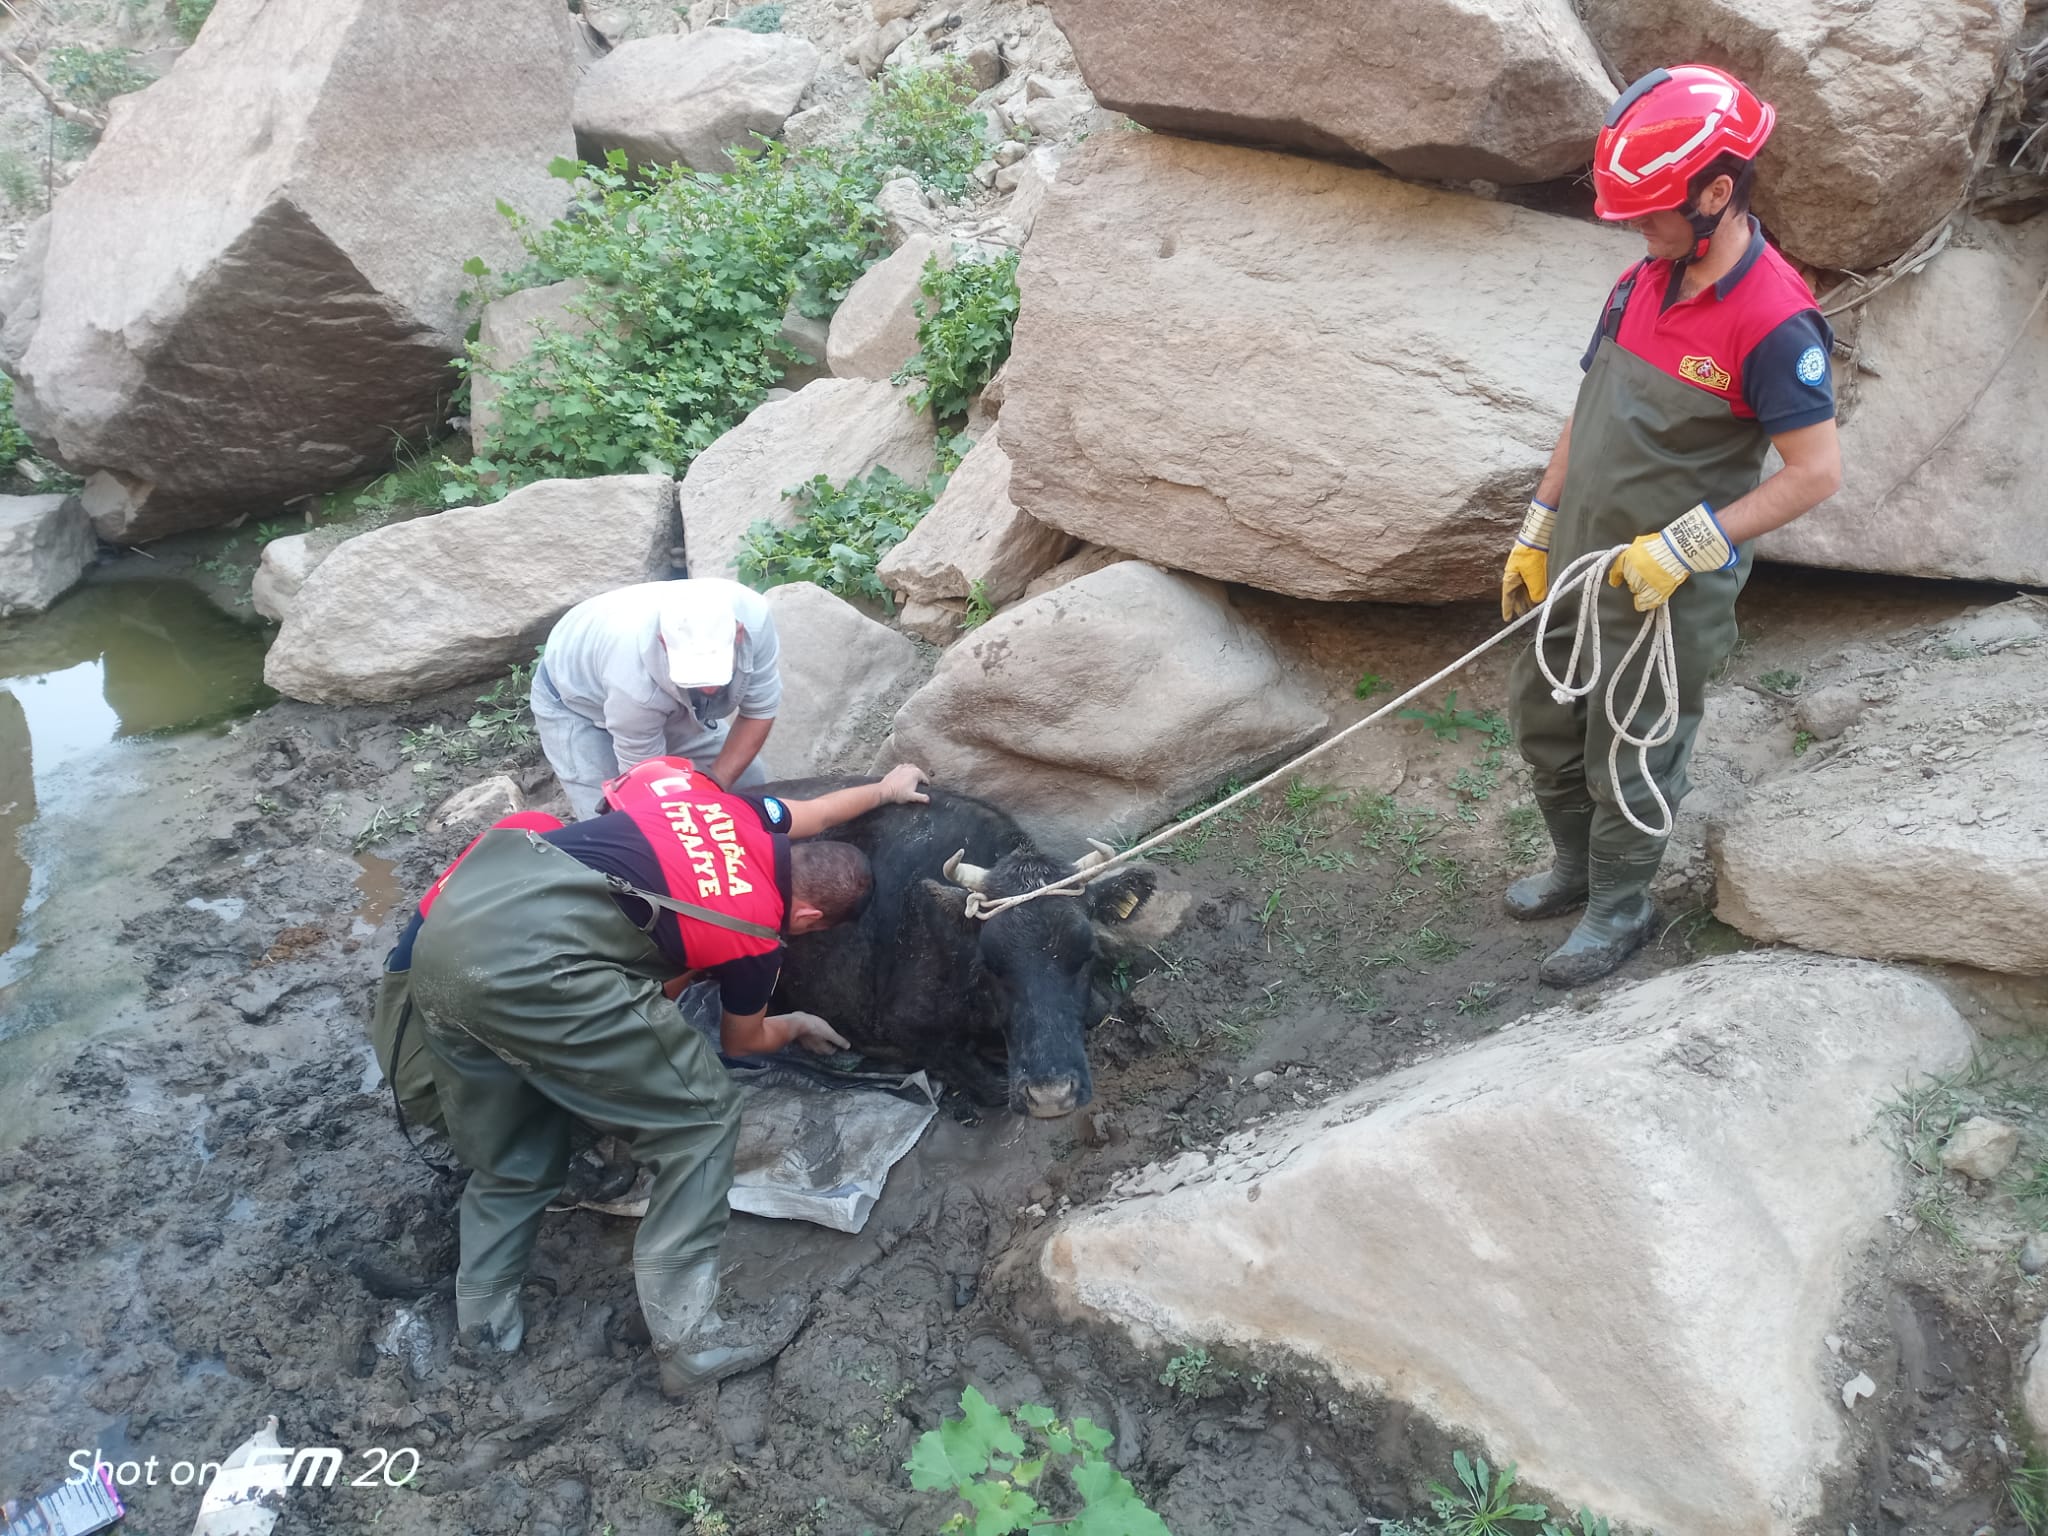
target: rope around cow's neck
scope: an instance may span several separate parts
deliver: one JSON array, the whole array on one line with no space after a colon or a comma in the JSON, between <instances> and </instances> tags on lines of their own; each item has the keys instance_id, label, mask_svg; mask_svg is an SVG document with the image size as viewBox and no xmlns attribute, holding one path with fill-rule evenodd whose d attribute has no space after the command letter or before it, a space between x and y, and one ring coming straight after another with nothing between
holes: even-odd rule
<instances>
[{"instance_id":1,"label":"rope around cow's neck","mask_svg":"<svg viewBox=\"0 0 2048 1536\"><path fill-rule=\"evenodd\" d=\"M985 920L1011 908L1047 895L1076 896L1111 869L1135 860L1275 784L1353 735L1421 696L1535 620L1541 635L1549 633L1552 610L1568 593L1580 599L1572 649L1561 676L1553 671L1540 642L1536 648L1536 660L1558 704L1589 695L1600 682L1600 628L1597 588L1627 545L1579 556L1552 582L1544 601L1453 662L1372 712L1231 795L1157 832L1124 851L1034 890L992 900L983 898L970 902L969 914ZM1638 830L1657 839L1670 835L1674 813L1648 770L1649 751L1674 739L1678 721L1675 646L1668 603L1644 614L1641 628L1609 680L1603 701L1611 736L1607 765L1622 815ZM1624 745L1635 749L1638 775L1649 788L1662 824L1654 827L1636 815L1621 792L1620 753ZM1617 694L1629 664L1647 644L1650 648L1624 719L1617 714ZM1656 717L1640 735L1631 728L1654 676L1664 697ZM1571 681L1584 654L1588 671L1582 684Z\"/></svg>"}]
</instances>

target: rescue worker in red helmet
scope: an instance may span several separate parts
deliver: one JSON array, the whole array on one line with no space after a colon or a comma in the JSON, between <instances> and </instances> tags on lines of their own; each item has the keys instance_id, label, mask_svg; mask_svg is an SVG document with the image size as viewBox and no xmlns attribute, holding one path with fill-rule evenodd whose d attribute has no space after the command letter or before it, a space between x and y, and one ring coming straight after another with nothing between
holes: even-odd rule
<instances>
[{"instance_id":1,"label":"rescue worker in red helmet","mask_svg":"<svg viewBox=\"0 0 2048 1536\"><path fill-rule=\"evenodd\" d=\"M1806 283L1765 240L1748 207L1756 160L1774 125L1775 112L1729 73L1704 65L1681 65L1640 78L1612 106L1596 141L1593 170L1597 216L1640 233L1647 251L1615 284L1581 363L1585 377L1508 559L1502 585L1503 618L1514 619L1547 595L1550 574L1589 552L1626 545L1599 594L1603 679L1612 677L1645 612L1668 604L1676 649L1679 722L1673 738L1649 753L1649 773L1674 809L1684 795L1706 682L1736 641L1734 606L1751 566L1753 541L1832 496L1841 480L1830 357L1833 337ZM1556 852L1550 869L1511 885L1504 900L1510 917L1532 921L1586 908L1573 933L1540 966L1544 983L1572 987L1610 973L1642 944L1654 920L1649 890L1665 846L1630 825L1619 805L1655 811L1631 752L1621 754L1620 782L1609 777L1605 685L1590 698L1556 702L1531 647L1512 669L1510 717ZM1578 616L1560 606L1541 644L1561 663ZM1763 478L1766 453L1775 446L1784 466Z\"/></svg>"},{"instance_id":2,"label":"rescue worker in red helmet","mask_svg":"<svg viewBox=\"0 0 2048 1536\"><path fill-rule=\"evenodd\" d=\"M884 804L924 801L922 769L901 764L882 779L799 801L727 790L686 758L653 757L604 786L605 813L543 833L504 827L485 832L442 879L410 948L409 994L450 1145L471 1172L460 1203L456 1312L463 1334L506 1351L517 1350L525 1331L519 1296L544 1210L566 1182L572 1125L579 1119L625 1140L651 1175L648 1204L633 1245L636 1288L666 1393L682 1394L769 1359L788 1333L751 1334L714 1311L738 1123L738 1095L713 1048L666 997L663 984L688 971L717 980L721 995L720 1049L730 1055L768 1054L795 1043L820 1053L847 1046L826 1021L805 1013L768 1014L784 938L855 918L870 892L868 861L854 846L816 835Z\"/></svg>"}]
</instances>

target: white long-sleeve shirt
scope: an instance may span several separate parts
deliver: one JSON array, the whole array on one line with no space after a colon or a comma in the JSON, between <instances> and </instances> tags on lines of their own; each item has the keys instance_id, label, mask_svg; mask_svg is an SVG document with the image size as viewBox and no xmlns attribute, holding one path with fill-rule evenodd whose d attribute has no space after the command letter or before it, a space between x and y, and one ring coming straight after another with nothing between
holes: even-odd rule
<instances>
[{"instance_id":1,"label":"white long-sleeve shirt","mask_svg":"<svg viewBox=\"0 0 2048 1536\"><path fill-rule=\"evenodd\" d=\"M761 594L730 580L709 577L631 585L603 593L575 605L560 619L546 641L543 664L550 683L565 705L599 725L612 737L619 773L667 752L668 721L677 711L690 710L707 726L736 711L746 719L773 719L780 703L779 644L769 607ZM660 629L660 612L678 596L729 606L744 634L737 644L732 683L713 694L679 688L671 681Z\"/></svg>"}]
</instances>

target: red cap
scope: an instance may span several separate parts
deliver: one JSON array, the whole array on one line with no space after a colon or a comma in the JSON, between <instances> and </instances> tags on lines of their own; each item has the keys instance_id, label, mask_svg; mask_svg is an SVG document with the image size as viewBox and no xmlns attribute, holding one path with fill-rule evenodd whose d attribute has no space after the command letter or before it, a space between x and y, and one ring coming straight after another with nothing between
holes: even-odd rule
<instances>
[{"instance_id":1,"label":"red cap","mask_svg":"<svg viewBox=\"0 0 2048 1536\"><path fill-rule=\"evenodd\" d=\"M1773 130L1776 112L1733 76L1712 66L1690 64L1655 70L1630 86L1609 111L1596 143L1593 169L1597 215L1605 221L1624 221L1687 206L1690 179L1725 151L1753 160Z\"/></svg>"}]
</instances>

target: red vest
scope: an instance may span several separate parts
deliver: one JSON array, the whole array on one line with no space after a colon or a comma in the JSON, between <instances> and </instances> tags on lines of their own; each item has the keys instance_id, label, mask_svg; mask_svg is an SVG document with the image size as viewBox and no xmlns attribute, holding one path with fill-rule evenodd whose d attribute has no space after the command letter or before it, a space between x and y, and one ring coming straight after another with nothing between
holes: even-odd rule
<instances>
[{"instance_id":1,"label":"red vest","mask_svg":"<svg viewBox=\"0 0 2048 1536\"><path fill-rule=\"evenodd\" d=\"M544 812L516 812L501 818L484 830L513 829L542 833L560 828L563 824L560 819ZM485 834L480 832L461 852L429 887L418 904L419 916L425 917L450 877Z\"/></svg>"},{"instance_id":2,"label":"red vest","mask_svg":"<svg viewBox=\"0 0 2048 1536\"><path fill-rule=\"evenodd\" d=\"M657 857L667 896L780 931L784 917L784 900L777 882L775 837L744 798L725 792L683 757L650 758L603 788L616 812L630 817ZM677 913L686 951L694 967L707 967L776 950L778 941L737 933Z\"/></svg>"}]
</instances>

